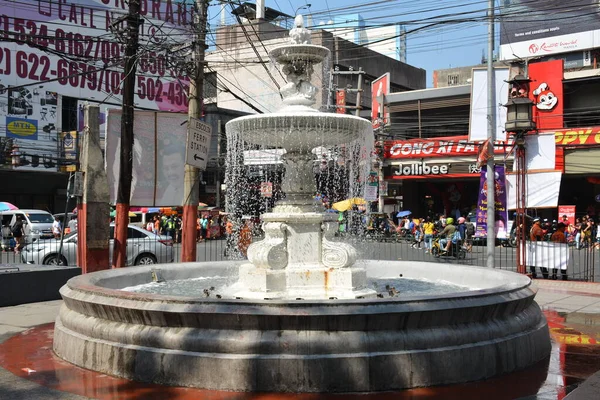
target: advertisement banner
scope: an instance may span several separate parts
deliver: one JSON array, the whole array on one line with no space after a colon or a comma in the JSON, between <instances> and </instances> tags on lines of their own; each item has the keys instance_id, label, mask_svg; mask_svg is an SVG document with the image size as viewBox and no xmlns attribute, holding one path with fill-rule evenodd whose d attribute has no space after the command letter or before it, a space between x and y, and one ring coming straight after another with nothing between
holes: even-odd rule
<instances>
[{"instance_id":1,"label":"advertisement banner","mask_svg":"<svg viewBox=\"0 0 600 400\"><path fill-rule=\"evenodd\" d=\"M472 77L469 130L468 137L470 141L485 141L488 137L488 84L487 69L472 69ZM507 110L503 105L507 103L509 90L507 81L509 78L509 68L494 68L494 75L495 98L493 104L496 105L494 110L495 118L495 129L493 133L495 141L506 141L507 136L505 130Z\"/></svg>"},{"instance_id":2,"label":"advertisement banner","mask_svg":"<svg viewBox=\"0 0 600 400\"><path fill-rule=\"evenodd\" d=\"M379 183L379 189L381 196L388 196L388 182L386 181L382 181L380 182Z\"/></svg>"},{"instance_id":3,"label":"advertisement banner","mask_svg":"<svg viewBox=\"0 0 600 400\"><path fill-rule=\"evenodd\" d=\"M526 180L526 208L557 208L559 195L562 172L557 171L555 172L539 172L535 173L531 172L527 173ZM508 174L506 179L508 198L508 209L516 209L516 174Z\"/></svg>"},{"instance_id":4,"label":"advertisement banner","mask_svg":"<svg viewBox=\"0 0 600 400\"><path fill-rule=\"evenodd\" d=\"M563 84L563 59L536 63L530 63L528 69L529 76L532 81L530 94L530 97L534 104L533 111L533 119L538 130L546 130L559 129L563 127L563 113L564 107Z\"/></svg>"},{"instance_id":5,"label":"advertisement banner","mask_svg":"<svg viewBox=\"0 0 600 400\"><path fill-rule=\"evenodd\" d=\"M273 191L272 188L272 182L261 182L260 189L261 195L264 197L271 198L272 196Z\"/></svg>"},{"instance_id":6,"label":"advertisement banner","mask_svg":"<svg viewBox=\"0 0 600 400\"><path fill-rule=\"evenodd\" d=\"M469 141L468 135L461 135L459 136L441 137L425 139L417 139L403 140L385 141L384 146L384 157L387 159L395 159L418 158L416 159L439 157L466 156L477 156L480 144L484 141ZM498 146L494 148L494 154L503 154L505 151L505 147L502 143L497 142ZM509 138L507 145L512 143L512 138Z\"/></svg>"},{"instance_id":7,"label":"advertisement banner","mask_svg":"<svg viewBox=\"0 0 600 400\"><path fill-rule=\"evenodd\" d=\"M61 157L64 160L60 170L64 172L73 172L77 170L78 148L78 131L70 131L61 133L62 154Z\"/></svg>"},{"instance_id":8,"label":"advertisement banner","mask_svg":"<svg viewBox=\"0 0 600 400\"><path fill-rule=\"evenodd\" d=\"M367 183L365 186L364 195L364 199L367 201L378 201L378 175L376 171L371 171L368 178Z\"/></svg>"},{"instance_id":9,"label":"advertisement banner","mask_svg":"<svg viewBox=\"0 0 600 400\"><path fill-rule=\"evenodd\" d=\"M575 224L575 220L576 206L572 205L559 205L558 208L558 214L559 220L560 222L564 222L563 216L564 217L565 215L568 222L568 223L573 225Z\"/></svg>"},{"instance_id":10,"label":"advertisement banner","mask_svg":"<svg viewBox=\"0 0 600 400\"><path fill-rule=\"evenodd\" d=\"M187 132L187 115L172 113L165 113L150 111L136 111L134 119L134 131L136 132L133 149L133 174L131 196L131 205L145 207L182 206L184 194L184 160ZM106 127L106 165L111 203L115 204L120 166L120 148L121 110L112 110L108 111Z\"/></svg>"},{"instance_id":11,"label":"advertisement banner","mask_svg":"<svg viewBox=\"0 0 600 400\"><path fill-rule=\"evenodd\" d=\"M374 129L390 125L390 117L388 108L384 106L384 99L386 95L390 93L390 73L386 73L373 81L371 85L371 118Z\"/></svg>"},{"instance_id":12,"label":"advertisement banner","mask_svg":"<svg viewBox=\"0 0 600 400\"><path fill-rule=\"evenodd\" d=\"M505 240L508 236L508 223L507 200L505 172L504 166L500 165L495 165L494 178L495 185L494 189L495 211L495 226L496 238ZM480 188L478 198L476 216L476 228L475 237L487 237L487 211L488 207L487 190L487 167L483 167L480 176Z\"/></svg>"},{"instance_id":13,"label":"advertisement banner","mask_svg":"<svg viewBox=\"0 0 600 400\"><path fill-rule=\"evenodd\" d=\"M40 89L46 86L32 87L11 87L4 89L4 85L14 81L14 85L19 85L23 81L15 76L7 77L2 76L1 67L2 51L0 47L0 90L0 107L0 122L5 124L6 130L0 130L0 135L13 140L13 144L20 148L21 156L19 166L0 166L23 170L56 172L60 149L57 143L60 139L59 135L61 124L61 97L55 92Z\"/></svg>"},{"instance_id":14,"label":"advertisement banner","mask_svg":"<svg viewBox=\"0 0 600 400\"><path fill-rule=\"evenodd\" d=\"M533 1L527 0L503 0L500 17L500 60L506 60L545 56L545 55L576 51L595 47L595 39L600 28L600 14L598 14L598 5L596 0L574 0L566 2L559 0Z\"/></svg>"},{"instance_id":15,"label":"advertisement banner","mask_svg":"<svg viewBox=\"0 0 600 400\"><path fill-rule=\"evenodd\" d=\"M342 114L346 114L346 108L344 107L346 104L346 90L337 90L336 93L336 105L338 106L336 109L336 113Z\"/></svg>"}]
</instances>

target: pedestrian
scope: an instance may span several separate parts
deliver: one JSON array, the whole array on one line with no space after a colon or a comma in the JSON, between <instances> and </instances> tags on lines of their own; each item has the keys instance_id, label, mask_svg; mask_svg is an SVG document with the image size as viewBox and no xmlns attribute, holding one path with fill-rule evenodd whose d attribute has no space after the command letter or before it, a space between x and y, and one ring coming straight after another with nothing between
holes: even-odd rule
<instances>
[{"instance_id":1,"label":"pedestrian","mask_svg":"<svg viewBox=\"0 0 600 400\"><path fill-rule=\"evenodd\" d=\"M539 217L535 217L533 221L533 225L530 231L530 240L533 242L544 241L544 231L541 225L541 221ZM534 265L530 265L530 271L532 278L536 278L537 276ZM541 267L541 271L544 278L548 279L548 269Z\"/></svg>"},{"instance_id":2,"label":"pedestrian","mask_svg":"<svg viewBox=\"0 0 600 400\"><path fill-rule=\"evenodd\" d=\"M209 239L208 238L208 229L209 221L207 216L205 215L203 215L201 219L201 235L203 240Z\"/></svg>"},{"instance_id":3,"label":"pedestrian","mask_svg":"<svg viewBox=\"0 0 600 400\"><path fill-rule=\"evenodd\" d=\"M550 241L554 243L558 243L561 247L564 246L565 252L568 251L567 246L567 240L565 235L565 231L566 225L562 222L558 222L556 231L552 235ZM567 280L567 269L561 269L562 280ZM556 269L553 269L552 279L555 280L557 279L557 274Z\"/></svg>"},{"instance_id":4,"label":"pedestrian","mask_svg":"<svg viewBox=\"0 0 600 400\"><path fill-rule=\"evenodd\" d=\"M423 230L424 238L426 253L427 253L431 252L432 246L432 242L435 228L430 216L427 216L425 221L423 224Z\"/></svg>"},{"instance_id":5,"label":"pedestrian","mask_svg":"<svg viewBox=\"0 0 600 400\"><path fill-rule=\"evenodd\" d=\"M473 239L475 232L475 225L470 221L468 219L465 223L465 247L467 252L471 252L472 250L473 243Z\"/></svg>"},{"instance_id":6,"label":"pedestrian","mask_svg":"<svg viewBox=\"0 0 600 400\"><path fill-rule=\"evenodd\" d=\"M61 223L59 217L55 217L54 220L54 222L52 224L52 232L54 236L55 239L60 239L62 228Z\"/></svg>"},{"instance_id":7,"label":"pedestrian","mask_svg":"<svg viewBox=\"0 0 600 400\"><path fill-rule=\"evenodd\" d=\"M173 217L171 214L166 220L166 234L172 238L172 240L175 240L175 222Z\"/></svg>"},{"instance_id":8,"label":"pedestrian","mask_svg":"<svg viewBox=\"0 0 600 400\"><path fill-rule=\"evenodd\" d=\"M414 226L412 230L413 231L414 241L412 247L412 248L416 248L420 249L421 247L421 243L423 240L423 232L422 228L423 220L421 219L415 219L413 223L414 223Z\"/></svg>"},{"instance_id":9,"label":"pedestrian","mask_svg":"<svg viewBox=\"0 0 600 400\"><path fill-rule=\"evenodd\" d=\"M12 235L15 240L16 244L14 250L15 254L20 254L22 248L25 242L25 229L23 219L21 215L16 215L16 221L11 230Z\"/></svg>"},{"instance_id":10,"label":"pedestrian","mask_svg":"<svg viewBox=\"0 0 600 400\"><path fill-rule=\"evenodd\" d=\"M76 215L73 215L70 220L68 224L69 229L71 233L74 232L76 232L78 228L78 220Z\"/></svg>"}]
</instances>

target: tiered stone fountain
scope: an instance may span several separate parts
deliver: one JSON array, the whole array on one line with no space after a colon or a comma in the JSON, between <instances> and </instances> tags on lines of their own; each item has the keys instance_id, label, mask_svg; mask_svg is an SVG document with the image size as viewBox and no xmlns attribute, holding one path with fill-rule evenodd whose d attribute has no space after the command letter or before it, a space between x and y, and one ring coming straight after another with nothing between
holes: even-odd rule
<instances>
[{"instance_id":1,"label":"tiered stone fountain","mask_svg":"<svg viewBox=\"0 0 600 400\"><path fill-rule=\"evenodd\" d=\"M311 151L314 147L348 143L358 138L373 135L370 121L355 116L329 113L320 113L313 108L318 90L311 82L314 66L322 62L330 53L327 48L310 44L310 32L303 27L302 16L296 16L295 27L290 33L290 44L273 49L269 55L281 65L288 82L281 90L284 107L279 113L246 116L230 121L226 127L227 134L241 134L242 139L252 144L285 148L284 161L286 172L282 185L286 198L278 203L271 213L261 215L266 239L251 245L248 251L249 264L242 265L239 276L241 285L245 289L237 293L237 297L259 299L346 299L375 297L375 291L367 287L366 270L355 265L356 251L350 244L328 241L328 223L332 221L322 206L317 206L313 199L316 189L313 169L315 160Z\"/></svg>"},{"instance_id":2,"label":"tiered stone fountain","mask_svg":"<svg viewBox=\"0 0 600 400\"><path fill-rule=\"evenodd\" d=\"M316 90L310 83L311 68L328 54L326 48L309 45L309 35L298 18L296 29L291 32L292 44L275 49L271 54L282 64L290 82L282 89L286 106L279 114L245 117L230 122L227 130L239 133L250 143L286 148L285 200L263 217L266 239L249 247L249 263L232 261L136 267L97 272L73 278L61 290L64 303L55 324L54 350L58 356L81 367L121 377L160 384L190 386L216 390L304 392L368 392L475 381L523 369L548 358L551 349L547 323L535 301L530 278L505 271L448 264L358 260L352 246L328 241L327 219L310 199L314 190L311 147L343 143L370 132L369 122L350 116L321 114L311 108ZM450 283L461 289L445 294L382 295L367 286L367 280L379 282L398 278ZM122 289L151 283L157 279L179 287L194 279L207 288L225 280L237 283L231 293L225 289L217 296L205 289L206 296L147 294Z\"/></svg>"}]
</instances>

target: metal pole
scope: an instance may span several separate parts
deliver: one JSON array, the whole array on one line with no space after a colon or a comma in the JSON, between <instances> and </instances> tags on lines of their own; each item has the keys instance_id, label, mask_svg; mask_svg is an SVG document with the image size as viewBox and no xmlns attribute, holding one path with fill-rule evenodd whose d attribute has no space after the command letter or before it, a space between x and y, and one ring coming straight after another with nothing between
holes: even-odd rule
<instances>
[{"instance_id":1,"label":"metal pole","mask_svg":"<svg viewBox=\"0 0 600 400\"><path fill-rule=\"evenodd\" d=\"M69 206L69 202L71 191L72 180L74 175L70 172L69 176L66 193L65 210L63 216L63 225L61 231L59 247L59 252L58 265L63 265L63 260L62 253L64 240L64 236L65 228L68 222L67 219L68 210Z\"/></svg>"},{"instance_id":2,"label":"metal pole","mask_svg":"<svg viewBox=\"0 0 600 400\"><path fill-rule=\"evenodd\" d=\"M127 42L125 50L125 63L123 85L123 90L120 153L120 168L116 204L116 210L113 259L112 264L113 268L125 267L127 256L126 251L127 231L130 202L133 164L133 154L134 134L133 130L134 116L134 97L137 62L137 53L139 45L140 5L140 0L130 0L127 18Z\"/></svg>"},{"instance_id":3,"label":"metal pole","mask_svg":"<svg viewBox=\"0 0 600 400\"><path fill-rule=\"evenodd\" d=\"M494 0L488 0L488 53L487 68L488 102L487 106L488 124L487 137L493 146L495 139L495 131L496 127L495 112L497 106L495 103L495 86L493 62L494 46ZM487 185L487 260L486 265L490 268L494 268L495 242L496 237L495 230L495 167L494 152L493 149L487 162L487 177L486 181Z\"/></svg>"},{"instance_id":4,"label":"metal pole","mask_svg":"<svg viewBox=\"0 0 600 400\"><path fill-rule=\"evenodd\" d=\"M362 99L362 92L363 78L362 67L359 67L359 71L357 88L356 99L356 108L355 115L359 117L360 117L360 113L362 109L361 105Z\"/></svg>"},{"instance_id":5,"label":"metal pole","mask_svg":"<svg viewBox=\"0 0 600 400\"><path fill-rule=\"evenodd\" d=\"M181 262L195 262L197 253L196 242L196 224L198 211L199 195L199 170L189 165L185 165L184 176L184 191L182 229L182 247ZM204 67L206 42L206 27L208 4L208 0L196 0L196 5L198 10L197 19L195 26L196 34L194 45L193 58L194 66L192 79L190 79L188 116L191 118L201 119L201 108L203 96L204 76Z\"/></svg>"}]
</instances>

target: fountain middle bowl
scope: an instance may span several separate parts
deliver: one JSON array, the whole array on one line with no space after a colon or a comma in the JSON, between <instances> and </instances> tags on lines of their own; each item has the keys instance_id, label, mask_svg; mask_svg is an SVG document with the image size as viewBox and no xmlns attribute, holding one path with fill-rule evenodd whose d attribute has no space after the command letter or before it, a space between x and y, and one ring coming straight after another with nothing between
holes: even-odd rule
<instances>
[{"instance_id":1,"label":"fountain middle bowl","mask_svg":"<svg viewBox=\"0 0 600 400\"><path fill-rule=\"evenodd\" d=\"M328 146L351 142L360 137L365 137L373 131L370 121L355 116L329 113L321 113L308 107L298 106L299 112L289 108L282 112L265 115L251 115L237 118L227 123L226 128L227 132L242 132L242 139L252 144L273 147L284 148L289 151L308 151L319 146Z\"/></svg>"},{"instance_id":2,"label":"fountain middle bowl","mask_svg":"<svg viewBox=\"0 0 600 400\"><path fill-rule=\"evenodd\" d=\"M243 262L191 263L134 267L87 274L72 279L60 290L64 301L55 325L54 350L58 356L81 367L125 378L168 385L190 386L216 390L294 392L370 392L475 381L526 368L548 357L550 345L547 323L534 298L530 278L502 270L432 263L361 261L370 277L389 278L399 276L449 282L469 289L444 295L345 300L259 300L200 298L127 292L119 289L151 282L156 274L167 280L225 276L235 279Z\"/></svg>"}]
</instances>

